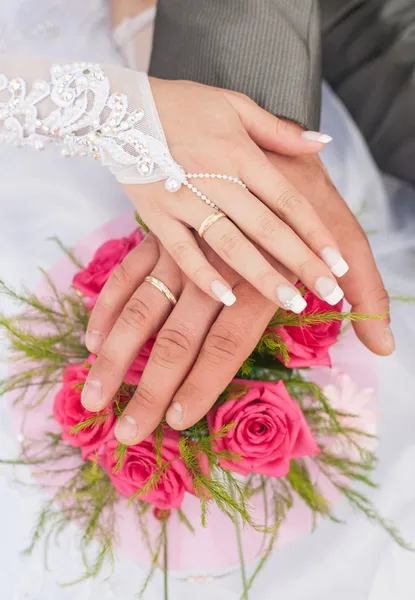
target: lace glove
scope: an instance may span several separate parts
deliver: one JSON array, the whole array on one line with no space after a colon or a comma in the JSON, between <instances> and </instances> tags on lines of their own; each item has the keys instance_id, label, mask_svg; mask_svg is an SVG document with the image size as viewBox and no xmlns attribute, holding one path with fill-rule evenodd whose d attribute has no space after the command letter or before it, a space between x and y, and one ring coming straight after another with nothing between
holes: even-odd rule
<instances>
[{"instance_id":1,"label":"lace glove","mask_svg":"<svg viewBox=\"0 0 415 600\"><path fill-rule=\"evenodd\" d=\"M166 180L166 188L174 192L185 180L184 172L171 157L152 93L147 74L112 66L103 66L87 63L51 64L46 61L24 60L12 57L2 57L0 64L0 142L42 150L48 142L58 144L64 156L88 156L102 161L122 184L143 184Z\"/></svg>"},{"instance_id":2,"label":"lace glove","mask_svg":"<svg viewBox=\"0 0 415 600\"><path fill-rule=\"evenodd\" d=\"M305 308L305 300L291 282L287 270L301 278L304 284L332 305L337 304L343 294L333 274L341 276L348 270L332 236L308 202L270 163L260 148L291 155L316 153L330 138L317 132L301 134L241 95L189 82L151 79L151 88L147 74L117 67L83 63L70 64L2 57L0 64L0 141L42 150L48 142L57 144L65 156L87 156L108 166L125 190L141 217L189 278L214 299L229 305L237 300L225 278L212 265L189 230L194 229L230 267L277 305L299 313ZM176 192L174 200L162 185L142 186L164 180L167 191ZM268 261L252 241L270 254ZM184 165L189 172L185 172L177 162ZM171 155L166 139L174 150Z\"/></svg>"}]
</instances>

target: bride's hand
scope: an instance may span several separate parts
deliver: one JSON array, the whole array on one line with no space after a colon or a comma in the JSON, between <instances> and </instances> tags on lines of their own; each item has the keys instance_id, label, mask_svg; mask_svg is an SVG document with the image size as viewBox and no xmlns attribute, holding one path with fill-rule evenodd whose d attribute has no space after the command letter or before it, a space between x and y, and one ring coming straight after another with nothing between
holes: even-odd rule
<instances>
[{"instance_id":1,"label":"bride's hand","mask_svg":"<svg viewBox=\"0 0 415 600\"><path fill-rule=\"evenodd\" d=\"M201 246L207 257L223 276L231 282L240 300L234 306L225 308L202 292L183 274L155 236L149 234L143 242L129 254L113 272L101 293L90 318L86 340L87 349L98 356L91 368L82 396L83 405L92 412L101 410L112 400L132 363L148 340L159 332L147 364L136 391L116 429L117 440L130 445L139 443L154 431L166 413L167 422L175 429L186 429L205 415L252 351L275 311L275 304L266 299L223 262L201 241ZM174 308L164 294L143 279L150 274L164 283L178 300ZM296 278L269 257L275 267L293 283Z\"/></svg>"},{"instance_id":2,"label":"bride's hand","mask_svg":"<svg viewBox=\"0 0 415 600\"><path fill-rule=\"evenodd\" d=\"M263 110L245 96L189 82L174 82L151 78L152 89L172 156L187 172L224 174L243 180L249 189L220 178L198 179L193 183L202 191L199 198L184 186L176 193L168 193L163 183L147 185L124 185L125 190L144 221L165 247L183 272L204 292L226 304L231 304L235 299L229 283L212 265L198 246L190 229L198 230L205 219L216 211L204 201L205 195L228 216L217 221L207 229L204 239L224 261L272 302L298 312L303 310L304 302L295 287L272 266L259 250L263 249L301 279L307 287L331 304L337 303L343 295L333 274L341 277L347 270L332 234L324 225L307 199L299 193L268 159L259 147L288 155L315 153L323 147L326 137L310 133L305 137L294 128Z\"/></svg>"}]
</instances>

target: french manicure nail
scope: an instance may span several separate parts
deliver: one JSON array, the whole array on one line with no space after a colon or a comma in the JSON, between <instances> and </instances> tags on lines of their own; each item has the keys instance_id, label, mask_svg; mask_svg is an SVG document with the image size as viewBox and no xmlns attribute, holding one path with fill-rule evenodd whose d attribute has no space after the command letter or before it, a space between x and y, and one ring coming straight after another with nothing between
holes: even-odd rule
<instances>
[{"instance_id":1,"label":"french manicure nail","mask_svg":"<svg viewBox=\"0 0 415 600\"><path fill-rule=\"evenodd\" d=\"M337 277L341 277L347 273L349 269L349 267L345 260L342 257L340 253L336 248L331 247L327 247L322 249L320 253L323 260L329 267L333 274Z\"/></svg>"},{"instance_id":2,"label":"french manicure nail","mask_svg":"<svg viewBox=\"0 0 415 600\"><path fill-rule=\"evenodd\" d=\"M103 334L98 331L87 331L85 340L85 344L89 351L94 354L98 354L102 346L104 339Z\"/></svg>"},{"instance_id":3,"label":"french manicure nail","mask_svg":"<svg viewBox=\"0 0 415 600\"><path fill-rule=\"evenodd\" d=\"M385 330L384 335L385 345L389 352L393 352L395 349L395 341L393 333L390 327L388 326Z\"/></svg>"},{"instance_id":4,"label":"french manicure nail","mask_svg":"<svg viewBox=\"0 0 415 600\"><path fill-rule=\"evenodd\" d=\"M117 421L115 428L115 435L118 441L125 444L133 444L137 438L138 430L137 424L134 418L129 415L120 417L122 418Z\"/></svg>"},{"instance_id":5,"label":"french manicure nail","mask_svg":"<svg viewBox=\"0 0 415 600\"><path fill-rule=\"evenodd\" d=\"M279 300L287 310L289 310L297 314L301 313L306 307L307 303L298 291L286 285L281 285L277 287L277 296Z\"/></svg>"},{"instance_id":6,"label":"french manicure nail","mask_svg":"<svg viewBox=\"0 0 415 600\"><path fill-rule=\"evenodd\" d=\"M325 144L327 144L332 141L333 138L329 135L318 132L312 131L305 131L301 133L301 135L306 141L310 141L319 142Z\"/></svg>"},{"instance_id":7,"label":"french manicure nail","mask_svg":"<svg viewBox=\"0 0 415 600\"><path fill-rule=\"evenodd\" d=\"M236 300L236 297L231 290L220 281L216 280L211 283L211 289L213 293L221 302L227 306L230 306L234 304Z\"/></svg>"},{"instance_id":8,"label":"french manicure nail","mask_svg":"<svg viewBox=\"0 0 415 600\"><path fill-rule=\"evenodd\" d=\"M87 380L82 391L81 398L82 405L88 410L92 412L96 412L101 409L102 401L102 387L101 383L97 380L91 379L93 380Z\"/></svg>"},{"instance_id":9,"label":"french manicure nail","mask_svg":"<svg viewBox=\"0 0 415 600\"><path fill-rule=\"evenodd\" d=\"M327 277L320 277L316 283L316 287L317 291L324 301L333 306L337 304L344 296L343 290L339 287L335 281Z\"/></svg>"},{"instance_id":10,"label":"french manicure nail","mask_svg":"<svg viewBox=\"0 0 415 600\"><path fill-rule=\"evenodd\" d=\"M166 418L167 422L173 427L179 426L182 421L183 417L183 409L181 404L175 401L170 407L167 413Z\"/></svg>"}]
</instances>

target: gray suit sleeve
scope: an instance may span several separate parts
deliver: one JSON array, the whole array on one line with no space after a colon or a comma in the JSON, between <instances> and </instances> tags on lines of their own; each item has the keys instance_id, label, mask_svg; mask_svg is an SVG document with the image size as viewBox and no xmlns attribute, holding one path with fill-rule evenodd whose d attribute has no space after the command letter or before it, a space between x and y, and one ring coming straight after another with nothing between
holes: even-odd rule
<instances>
[{"instance_id":1,"label":"gray suit sleeve","mask_svg":"<svg viewBox=\"0 0 415 600\"><path fill-rule=\"evenodd\" d=\"M415 0L320 0L321 4L323 28L323 56L324 76L343 100L365 136L376 160L383 171L415 184Z\"/></svg>"},{"instance_id":2,"label":"gray suit sleeve","mask_svg":"<svg viewBox=\"0 0 415 600\"><path fill-rule=\"evenodd\" d=\"M167 79L186 79L245 93L266 109L274 114L293 120L311 129L317 129L319 124L321 79L320 72L320 35L318 5L317 0L159 0L150 75Z\"/></svg>"}]
</instances>

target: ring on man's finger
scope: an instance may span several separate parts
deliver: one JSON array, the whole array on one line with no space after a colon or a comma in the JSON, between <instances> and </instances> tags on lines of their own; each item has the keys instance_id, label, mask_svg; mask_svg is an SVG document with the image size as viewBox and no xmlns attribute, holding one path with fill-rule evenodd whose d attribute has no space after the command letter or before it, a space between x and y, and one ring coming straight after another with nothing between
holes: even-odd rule
<instances>
[{"instance_id":1,"label":"ring on man's finger","mask_svg":"<svg viewBox=\"0 0 415 600\"><path fill-rule=\"evenodd\" d=\"M168 300L174 307L177 303L177 299L168 287L160 280L152 276L147 276L144 281L148 282L161 292Z\"/></svg>"}]
</instances>

